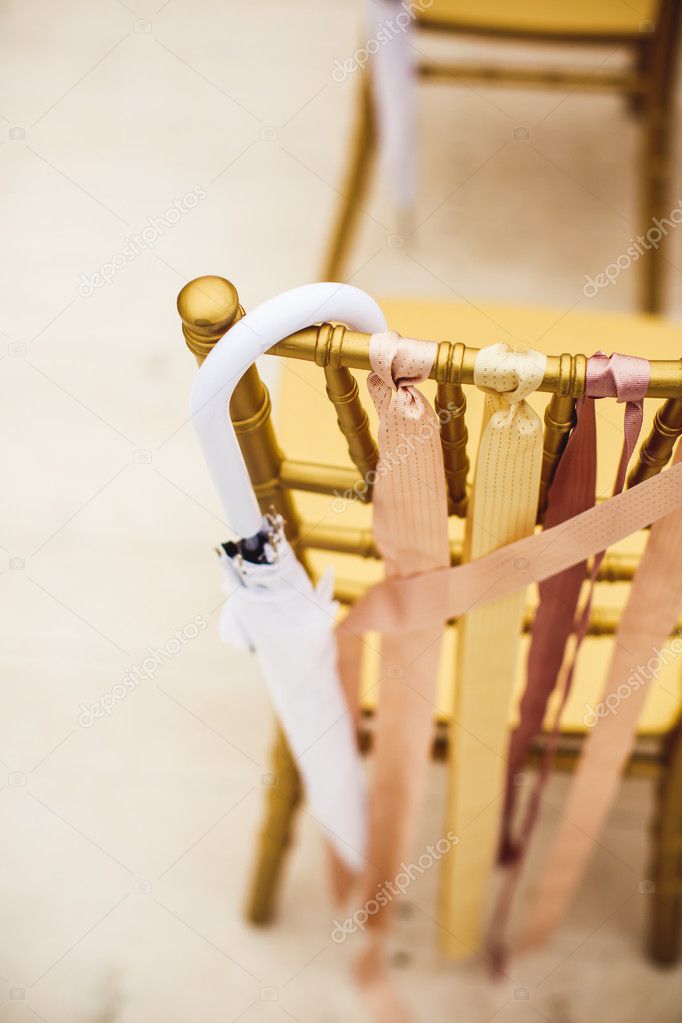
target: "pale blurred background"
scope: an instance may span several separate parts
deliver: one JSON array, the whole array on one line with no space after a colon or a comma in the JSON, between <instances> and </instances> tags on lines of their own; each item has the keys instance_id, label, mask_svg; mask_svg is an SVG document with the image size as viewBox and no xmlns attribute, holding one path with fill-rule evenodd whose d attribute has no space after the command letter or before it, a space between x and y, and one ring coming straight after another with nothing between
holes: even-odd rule
<instances>
[{"instance_id":1,"label":"pale blurred background","mask_svg":"<svg viewBox=\"0 0 682 1023\"><path fill-rule=\"evenodd\" d=\"M0 1021L171 1023L177 1020L326 1023L364 1018L347 980L352 948L333 944L320 840L304 813L276 926L259 932L244 925L241 914L254 836L262 806L272 719L254 661L221 646L215 629L222 598L212 547L226 536L222 515L186 417L195 365L181 338L174 297L184 281L206 272L233 279L246 309L279 291L317 278L339 190L357 83L334 81L331 68L357 47L361 4L347 0L126 2L119 0L4 0L0 9L0 150L2 223L0 333L3 480L10 495L2 518L1 557L3 694L0 733L2 831ZM422 157L416 233L411 244L395 247L392 204L378 183L352 256L350 280L378 296L412 294L572 309L635 309L635 266L590 301L582 295L584 279L615 259L636 232L635 125L618 100L570 93L433 87L421 89ZM483 963L441 964L434 944L434 876L415 882L395 930L395 966L421 1021L679 1021L682 973L654 969L643 957L649 783L626 782L571 918L547 949L512 964L510 980L492 984ZM187 639L104 717L85 728L77 716L175 636ZM163 228L101 288L86 283L158 217L177 222ZM682 234L673 234L669 251L669 312L679 319L682 301ZM443 767L431 767L427 815L441 815ZM585 54L585 66L617 58L606 52ZM547 798L557 804L567 781L557 779ZM188 208L168 218L176 200Z\"/></svg>"}]
</instances>

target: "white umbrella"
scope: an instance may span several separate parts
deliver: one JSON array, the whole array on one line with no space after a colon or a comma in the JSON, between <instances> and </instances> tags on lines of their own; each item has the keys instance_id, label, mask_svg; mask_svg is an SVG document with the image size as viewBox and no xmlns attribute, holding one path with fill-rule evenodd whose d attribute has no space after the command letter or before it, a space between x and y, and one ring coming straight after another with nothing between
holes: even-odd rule
<instances>
[{"instance_id":1,"label":"white umbrella","mask_svg":"<svg viewBox=\"0 0 682 1023\"><path fill-rule=\"evenodd\" d=\"M301 774L312 815L319 821L338 856L353 873L363 869L367 827L366 789L350 712L338 676L334 630L336 605L332 598L332 576L326 575L315 588L285 538L280 517L261 515L228 412L230 398L239 379L260 354L294 331L326 320L341 321L359 330L374 332L387 329L380 307L368 295L348 285L314 284L291 290L265 303L239 320L212 350L198 372L192 392L191 411L194 427L231 528L241 540L223 545L221 561L227 573L229 597L221 619L222 634L230 643L256 651L274 706Z\"/></svg>"},{"instance_id":2,"label":"white umbrella","mask_svg":"<svg viewBox=\"0 0 682 1023\"><path fill-rule=\"evenodd\" d=\"M376 106L381 162L390 182L390 190L398 211L398 228L408 231L416 197L417 179L416 81L413 36L414 10L396 0L368 0L366 9L369 32L367 48L372 54L372 85Z\"/></svg>"}]
</instances>

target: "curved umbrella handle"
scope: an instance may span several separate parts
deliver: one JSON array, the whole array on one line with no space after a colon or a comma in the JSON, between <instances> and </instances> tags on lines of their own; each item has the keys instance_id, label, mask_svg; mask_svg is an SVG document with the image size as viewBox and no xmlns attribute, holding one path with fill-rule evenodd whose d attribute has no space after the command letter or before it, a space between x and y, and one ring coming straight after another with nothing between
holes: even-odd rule
<instances>
[{"instance_id":1,"label":"curved umbrella handle","mask_svg":"<svg viewBox=\"0 0 682 1023\"><path fill-rule=\"evenodd\" d=\"M329 321L342 322L355 329L372 333L387 330L386 320L378 304L366 293L350 285L331 283L315 283L292 289L263 303L240 319L213 348L198 372L191 392L190 411L195 431L220 498L230 527L240 537L251 537L261 529L262 518L229 414L229 403L238 381L257 358L289 334L314 324Z\"/></svg>"}]
</instances>

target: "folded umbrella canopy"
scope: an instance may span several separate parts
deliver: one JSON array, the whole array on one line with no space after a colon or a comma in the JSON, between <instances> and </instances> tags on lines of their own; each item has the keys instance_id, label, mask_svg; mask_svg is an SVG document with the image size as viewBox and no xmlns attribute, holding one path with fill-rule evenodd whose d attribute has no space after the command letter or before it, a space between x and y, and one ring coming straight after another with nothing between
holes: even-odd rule
<instances>
[{"instance_id":1,"label":"folded umbrella canopy","mask_svg":"<svg viewBox=\"0 0 682 1023\"><path fill-rule=\"evenodd\" d=\"M275 708L300 771L311 812L323 828L332 848L349 871L360 872L365 864L367 818L365 785L352 719L338 676L334 630L336 608L329 574L315 588L286 540L281 517L261 514L229 415L229 403L237 382L257 357L292 332L325 320L341 321L356 329L372 332L387 328L381 309L368 295L353 287L336 284L314 284L291 290L259 306L236 323L208 355L196 376L191 398L191 414L196 433L231 528L240 539L222 545L221 560L226 573L228 597L221 619L221 633L230 643L256 652Z\"/></svg>"}]
</instances>

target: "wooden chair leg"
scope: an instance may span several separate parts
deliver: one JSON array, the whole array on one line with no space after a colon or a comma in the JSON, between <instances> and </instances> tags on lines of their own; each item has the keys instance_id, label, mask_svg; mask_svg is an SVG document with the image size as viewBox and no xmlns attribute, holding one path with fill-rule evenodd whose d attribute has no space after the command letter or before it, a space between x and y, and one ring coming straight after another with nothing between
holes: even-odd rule
<instances>
[{"instance_id":1,"label":"wooden chair leg","mask_svg":"<svg viewBox=\"0 0 682 1023\"><path fill-rule=\"evenodd\" d=\"M666 262L664 254L668 240L667 235L674 226L669 220L671 197L671 139L674 111L674 99L678 57L678 44L682 14L682 8L677 0L661 0L655 32L649 41L645 42L639 55L638 68L647 83L644 99L643 141L641 159L641 206L640 235L651 241L648 232L658 229L661 236L655 246L646 251L641 260L641 294L640 305L643 311L657 313L661 311L663 303L663 279ZM655 219L662 221L668 217L665 234Z\"/></svg>"},{"instance_id":2,"label":"wooden chair leg","mask_svg":"<svg viewBox=\"0 0 682 1023\"><path fill-rule=\"evenodd\" d=\"M346 261L355 232L363 200L367 192L376 146L376 124L370 76L365 71L361 87L357 118L345 183L327 253L323 265L321 279L325 281L343 281Z\"/></svg>"},{"instance_id":3,"label":"wooden chair leg","mask_svg":"<svg viewBox=\"0 0 682 1023\"><path fill-rule=\"evenodd\" d=\"M302 798L302 788L298 771L281 728L278 725L271 753L271 775L267 780L268 784L264 819L259 837L255 863L246 908L246 916L249 922L262 926L272 921L276 915L277 901L287 851L291 843L296 812Z\"/></svg>"},{"instance_id":4,"label":"wooden chair leg","mask_svg":"<svg viewBox=\"0 0 682 1023\"><path fill-rule=\"evenodd\" d=\"M669 739L662 776L659 783L656 820L654 827L651 880L655 886L651 896L652 900L649 939L649 953L654 962L660 965L672 965L679 960L682 931L682 722Z\"/></svg>"},{"instance_id":5,"label":"wooden chair leg","mask_svg":"<svg viewBox=\"0 0 682 1023\"><path fill-rule=\"evenodd\" d=\"M640 307L643 312L658 313L662 311L664 296L665 251L668 243L667 233L675 229L668 216L670 212L670 149L668 113L659 107L648 111L643 127L644 135L641 159L641 209L640 238L644 238L651 245L641 257Z\"/></svg>"}]
</instances>

